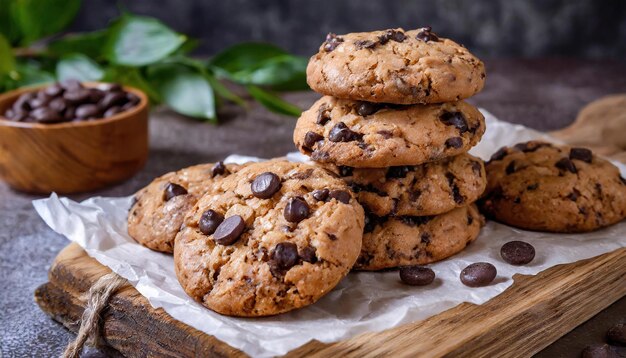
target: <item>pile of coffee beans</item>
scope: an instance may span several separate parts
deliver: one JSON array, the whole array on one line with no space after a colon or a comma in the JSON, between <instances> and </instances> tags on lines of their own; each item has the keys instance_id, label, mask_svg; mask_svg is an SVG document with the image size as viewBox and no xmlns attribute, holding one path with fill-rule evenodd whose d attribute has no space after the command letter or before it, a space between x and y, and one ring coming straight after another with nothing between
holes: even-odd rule
<instances>
[{"instance_id":1,"label":"pile of coffee beans","mask_svg":"<svg viewBox=\"0 0 626 358\"><path fill-rule=\"evenodd\" d=\"M54 84L35 92L26 93L20 96L12 106L3 115L6 119L14 121L48 124L73 121L82 121L107 118L135 107L140 101L139 97L134 94L127 92L118 84L102 84L97 87L84 87L79 81L70 80Z\"/></svg>"}]
</instances>

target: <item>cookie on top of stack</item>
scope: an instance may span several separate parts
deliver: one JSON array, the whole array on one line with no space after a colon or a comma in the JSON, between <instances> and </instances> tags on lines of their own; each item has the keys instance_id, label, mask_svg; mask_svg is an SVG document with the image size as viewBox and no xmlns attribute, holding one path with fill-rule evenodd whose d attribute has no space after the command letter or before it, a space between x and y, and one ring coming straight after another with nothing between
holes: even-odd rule
<instances>
[{"instance_id":1,"label":"cookie on top of stack","mask_svg":"<svg viewBox=\"0 0 626 358\"><path fill-rule=\"evenodd\" d=\"M451 40L439 37L427 27L409 31L398 29L341 35L329 34L316 55L311 58L307 70L307 80L312 89L325 95L300 117L294 132L294 141L298 149L322 166L333 171L347 182L366 211L366 217L361 254L354 268L362 270L376 270L401 266L427 264L450 256L460 251L476 238L484 221L474 204L485 189L486 177L483 161L466 153L481 140L485 128L484 116L474 107L462 100L481 91L485 80L484 64L462 46Z\"/></svg>"}]
</instances>

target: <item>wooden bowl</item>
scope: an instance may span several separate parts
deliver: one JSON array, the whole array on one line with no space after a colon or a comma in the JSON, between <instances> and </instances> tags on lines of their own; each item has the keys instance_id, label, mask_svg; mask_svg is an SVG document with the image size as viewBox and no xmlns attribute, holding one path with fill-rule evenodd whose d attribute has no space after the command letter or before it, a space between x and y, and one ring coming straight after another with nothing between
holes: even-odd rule
<instances>
[{"instance_id":1,"label":"wooden bowl","mask_svg":"<svg viewBox=\"0 0 626 358\"><path fill-rule=\"evenodd\" d=\"M30 87L9 92L0 96L0 177L13 188L24 192L46 194L52 192L68 194L95 190L121 181L130 177L143 167L148 157L148 101L146 95L137 89L125 87L125 91L133 93L140 98L139 104L131 109L109 118L86 121L51 124L27 123L10 121L3 117L6 110L24 93L36 91L44 87ZM84 87L95 87L99 83L88 83Z\"/></svg>"}]
</instances>

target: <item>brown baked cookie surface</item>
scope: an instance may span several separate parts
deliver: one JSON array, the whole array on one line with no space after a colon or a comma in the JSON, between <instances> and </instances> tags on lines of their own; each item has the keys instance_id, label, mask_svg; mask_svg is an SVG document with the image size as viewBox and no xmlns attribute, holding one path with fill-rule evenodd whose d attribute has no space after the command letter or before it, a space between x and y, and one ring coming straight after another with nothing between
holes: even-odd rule
<instances>
[{"instance_id":1,"label":"brown baked cookie surface","mask_svg":"<svg viewBox=\"0 0 626 358\"><path fill-rule=\"evenodd\" d=\"M242 166L234 164L224 164L220 162L216 164L209 163L197 165L166 174L154 180L147 186L138 191L135 195L136 200L129 212L128 219L128 232L131 237L141 244L153 250L169 253L173 252L174 239L182 224L184 217L202 195L211 188L215 180L225 177L238 170Z\"/></svg>"},{"instance_id":2,"label":"brown baked cookie surface","mask_svg":"<svg viewBox=\"0 0 626 358\"><path fill-rule=\"evenodd\" d=\"M360 251L364 220L363 210L344 182L317 166L281 161L270 161L250 165L216 184L211 192L201 198L185 219L185 225L176 238L174 257L177 276L184 290L193 298L205 306L221 314L246 317L274 315L312 304L334 288L349 271L356 260Z\"/></svg>"},{"instance_id":3,"label":"brown baked cookie surface","mask_svg":"<svg viewBox=\"0 0 626 358\"><path fill-rule=\"evenodd\" d=\"M439 161L415 166L401 166L385 168L354 168L345 166L323 165L346 181L357 196L358 201L371 213L378 216L396 215L425 216L441 214L476 201L482 194L486 186L486 176L482 160L469 154L465 153Z\"/></svg>"},{"instance_id":4,"label":"brown baked cookie surface","mask_svg":"<svg viewBox=\"0 0 626 358\"><path fill-rule=\"evenodd\" d=\"M563 146L537 141L531 141L499 149L486 164L488 183L481 207L487 216L506 224L529 230L570 233L591 231L617 223L626 217L626 182L616 167L608 161L595 155L588 149Z\"/></svg>"},{"instance_id":5,"label":"brown baked cookie surface","mask_svg":"<svg viewBox=\"0 0 626 358\"><path fill-rule=\"evenodd\" d=\"M442 260L459 252L478 237L481 228L485 221L475 205L471 204L437 216L417 216L379 217L370 214L366 216L366 223L363 238L362 251L354 267L357 270L380 270L394 267L426 264Z\"/></svg>"},{"instance_id":6,"label":"brown baked cookie surface","mask_svg":"<svg viewBox=\"0 0 626 358\"><path fill-rule=\"evenodd\" d=\"M485 80L485 71L484 64L464 47L451 40L439 37L427 28L407 31L397 29L340 35L329 34L326 40L320 47L318 53L311 57L307 69L307 82L314 91L324 94L346 99L383 103L411 104L424 103L438 103L455 101L473 96L483 88Z\"/></svg>"},{"instance_id":7,"label":"brown baked cookie surface","mask_svg":"<svg viewBox=\"0 0 626 358\"><path fill-rule=\"evenodd\" d=\"M466 152L479 142L485 130L484 117L476 108L462 101L440 104L403 106L383 105L346 100L325 96L318 101L298 119L294 133L294 142L299 150L317 162L356 167L379 168L394 166L413 165L439 160Z\"/></svg>"}]
</instances>

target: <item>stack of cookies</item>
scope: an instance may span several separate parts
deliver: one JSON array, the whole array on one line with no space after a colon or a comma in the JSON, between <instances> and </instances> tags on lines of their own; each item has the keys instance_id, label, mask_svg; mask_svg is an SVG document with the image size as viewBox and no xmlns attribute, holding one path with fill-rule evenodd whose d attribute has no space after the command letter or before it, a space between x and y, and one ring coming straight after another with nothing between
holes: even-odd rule
<instances>
[{"instance_id":1,"label":"stack of cookies","mask_svg":"<svg viewBox=\"0 0 626 358\"><path fill-rule=\"evenodd\" d=\"M376 270L401 266L425 264L443 259L460 251L476 238L484 221L474 204L486 187L486 177L483 161L466 153L479 142L485 130L484 118L475 107L463 101L481 90L485 80L484 64L462 46L448 39L440 38L428 28L409 31L399 29L342 35L329 34L316 55L311 58L307 70L307 80L312 89L325 95L300 117L294 132L294 140L298 149L320 165L334 172L345 180L365 210L366 216L362 247L355 269Z\"/></svg>"}]
</instances>

